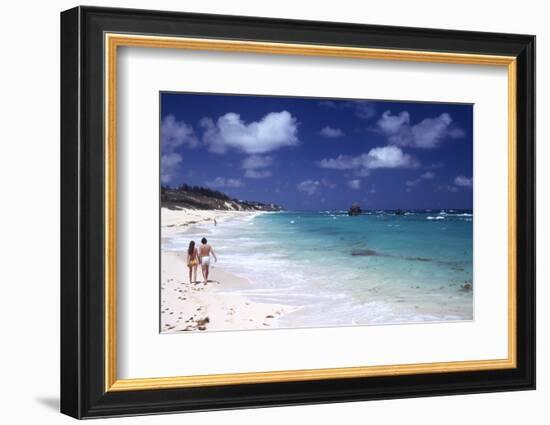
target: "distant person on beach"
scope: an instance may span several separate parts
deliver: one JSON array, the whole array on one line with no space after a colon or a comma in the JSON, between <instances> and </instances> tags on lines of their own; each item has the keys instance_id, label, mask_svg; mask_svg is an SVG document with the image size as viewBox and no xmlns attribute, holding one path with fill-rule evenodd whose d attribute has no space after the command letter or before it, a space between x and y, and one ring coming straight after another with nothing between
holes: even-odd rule
<instances>
[{"instance_id":1,"label":"distant person on beach","mask_svg":"<svg viewBox=\"0 0 550 425\"><path fill-rule=\"evenodd\" d=\"M187 253L187 265L189 269L189 283L196 283L197 279L197 270L199 262L199 254L194 241L190 241ZM191 277L194 276L194 278Z\"/></svg>"},{"instance_id":2,"label":"distant person on beach","mask_svg":"<svg viewBox=\"0 0 550 425\"><path fill-rule=\"evenodd\" d=\"M208 244L206 238L202 238L201 243L202 243L198 250L199 258L201 263L201 267L202 273L204 280L205 285L208 280L210 261L210 256L213 256L217 263L217 258L212 246Z\"/></svg>"}]
</instances>

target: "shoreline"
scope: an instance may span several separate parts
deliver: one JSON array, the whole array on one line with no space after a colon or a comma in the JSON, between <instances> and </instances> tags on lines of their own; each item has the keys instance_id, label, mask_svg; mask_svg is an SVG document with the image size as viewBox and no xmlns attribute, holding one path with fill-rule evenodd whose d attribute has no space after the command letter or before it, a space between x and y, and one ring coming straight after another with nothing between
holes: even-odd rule
<instances>
[{"instance_id":1,"label":"shoreline","mask_svg":"<svg viewBox=\"0 0 550 425\"><path fill-rule=\"evenodd\" d=\"M256 215L265 213L260 211L163 210L162 223L168 223L162 229L163 243L168 249L177 251L162 251L162 280L170 292L163 293L163 299L174 299L181 302L170 306L163 304L162 309L167 318L162 329L174 332L185 329L191 322L193 329L237 330L271 328L304 328L326 326L370 325L465 321L473 319L472 280L461 257L447 259L430 249L418 257L409 252L387 253L388 247L380 244L372 247L359 237L355 238L360 249L351 247L342 253L338 238L328 236L323 240L338 253L319 262L319 256L308 250L304 261L291 261L279 250L271 251L271 239L266 240L266 231L276 232L274 237L288 237L288 227L295 224L297 229L308 224L308 213L296 213L281 217L266 217L267 223L276 222L278 226L265 228L245 225ZM214 263L211 274L212 282L203 287L182 284L188 280L188 269L184 263L186 243L190 237L198 241L203 235L212 240L215 247L222 249L221 267ZM180 304L192 296L195 308L213 302L225 313L217 318L215 326L204 322L202 312L185 317ZM399 226L388 223L376 216L368 220L370 232L399 233ZM351 264L359 273L348 278L351 285L338 290L337 284L343 273L341 264ZM172 267L168 283L164 267L169 253L180 254L179 264ZM424 228L444 230L437 221L415 220ZM343 230L355 219L346 218L338 222ZM407 271L420 270L422 274L409 280ZM249 308L250 304L261 305L261 313ZM276 277L279 270L285 270L286 276L280 279ZM233 320L235 310L239 310L238 325ZM230 315L226 306L222 306L223 301L233 307ZM233 244L238 244L240 251L235 253ZM246 256L246 262L241 261L243 252ZM218 223L218 230L213 224L214 218ZM174 284L174 279L179 279L179 286ZM200 269L196 275L201 278ZM324 223L332 226L332 221ZM457 216L454 221L463 219Z\"/></svg>"},{"instance_id":2,"label":"shoreline","mask_svg":"<svg viewBox=\"0 0 550 425\"><path fill-rule=\"evenodd\" d=\"M176 234L184 233L202 224L212 225L214 220L218 223L222 223L232 218L262 214L266 212L260 211L243 211L221 210L212 210L176 209L170 209L162 206L161 211L161 237L172 237Z\"/></svg>"},{"instance_id":3,"label":"shoreline","mask_svg":"<svg viewBox=\"0 0 550 425\"><path fill-rule=\"evenodd\" d=\"M238 289L247 289L252 286L248 280L228 272L215 263L211 264L209 280L205 285L202 280L200 265L197 270L197 284L189 283L188 268L185 262L187 253L161 250L161 300L160 323L161 333L166 334L185 331L224 330L247 330L277 328L279 318L288 312L289 306L278 304L255 302L238 293ZM161 208L162 220L161 235L163 239L170 239L179 234L184 234L205 224L212 226L214 218L218 224L233 218L259 214L263 212L249 211L192 210L188 209L172 210Z\"/></svg>"}]
</instances>

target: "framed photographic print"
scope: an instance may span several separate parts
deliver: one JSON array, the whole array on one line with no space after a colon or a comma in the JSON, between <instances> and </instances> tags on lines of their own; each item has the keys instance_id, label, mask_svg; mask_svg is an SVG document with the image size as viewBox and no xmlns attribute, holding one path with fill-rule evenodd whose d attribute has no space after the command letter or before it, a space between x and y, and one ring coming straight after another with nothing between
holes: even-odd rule
<instances>
[{"instance_id":1,"label":"framed photographic print","mask_svg":"<svg viewBox=\"0 0 550 425\"><path fill-rule=\"evenodd\" d=\"M78 7L61 13L61 161L62 165L61 412L79 418L530 389L535 388L535 233L534 36L88 7Z\"/></svg>"}]
</instances>

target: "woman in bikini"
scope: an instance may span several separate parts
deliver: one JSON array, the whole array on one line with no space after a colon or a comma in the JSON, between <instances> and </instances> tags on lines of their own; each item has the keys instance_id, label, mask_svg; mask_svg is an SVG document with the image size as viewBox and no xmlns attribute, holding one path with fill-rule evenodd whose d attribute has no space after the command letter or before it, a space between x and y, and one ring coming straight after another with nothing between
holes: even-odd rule
<instances>
[{"instance_id":1,"label":"woman in bikini","mask_svg":"<svg viewBox=\"0 0 550 425\"><path fill-rule=\"evenodd\" d=\"M191 241L188 248L187 255L187 265L189 269L189 283L197 283L197 270L199 262L198 254L198 250L195 246L195 242ZM192 276L194 277L192 280Z\"/></svg>"}]
</instances>

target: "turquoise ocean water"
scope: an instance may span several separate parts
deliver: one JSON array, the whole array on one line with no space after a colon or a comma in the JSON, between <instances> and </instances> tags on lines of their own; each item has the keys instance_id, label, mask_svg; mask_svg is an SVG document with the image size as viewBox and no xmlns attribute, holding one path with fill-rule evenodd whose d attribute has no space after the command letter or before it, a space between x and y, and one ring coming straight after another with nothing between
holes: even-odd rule
<instances>
[{"instance_id":1,"label":"turquoise ocean water","mask_svg":"<svg viewBox=\"0 0 550 425\"><path fill-rule=\"evenodd\" d=\"M250 289L238 290L253 301L278 303L297 307L295 311L282 317L278 323L283 327L301 327L373 324L412 323L431 321L473 320L473 291L467 287L472 284L473 216L471 210L420 210L397 215L391 211L369 211L360 216L351 217L344 211L262 213L254 217L236 218L207 229L196 229L163 242L162 249L184 251L190 239L198 240L205 235L214 247L219 257L219 267L251 281Z\"/></svg>"}]
</instances>

